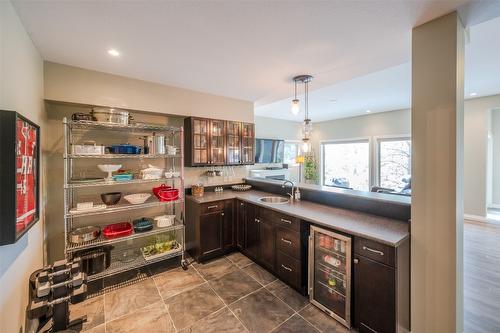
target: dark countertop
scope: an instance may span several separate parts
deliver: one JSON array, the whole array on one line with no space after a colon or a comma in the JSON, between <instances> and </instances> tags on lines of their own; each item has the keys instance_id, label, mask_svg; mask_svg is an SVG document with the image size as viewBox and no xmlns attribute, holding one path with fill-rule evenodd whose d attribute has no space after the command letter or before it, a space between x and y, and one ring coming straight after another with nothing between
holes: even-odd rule
<instances>
[{"instance_id":1,"label":"dark countertop","mask_svg":"<svg viewBox=\"0 0 500 333\"><path fill-rule=\"evenodd\" d=\"M264 196L276 196L276 194L253 190L242 192L238 192L230 190L224 190L222 193L206 192L202 198L195 198L190 195L185 197L198 203L203 203L236 198L248 202L305 220L317 225L326 227L352 235L362 237L392 246L397 246L410 236L409 229L409 223L393 219L368 214L324 205L306 201L296 201L292 203L282 204L274 204L264 203L258 199Z\"/></svg>"}]
</instances>

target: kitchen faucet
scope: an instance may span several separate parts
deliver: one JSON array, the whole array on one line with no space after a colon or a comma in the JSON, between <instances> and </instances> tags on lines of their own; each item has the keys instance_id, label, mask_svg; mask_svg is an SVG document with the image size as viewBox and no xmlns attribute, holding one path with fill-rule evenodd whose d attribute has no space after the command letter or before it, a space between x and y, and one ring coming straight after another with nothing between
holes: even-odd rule
<instances>
[{"instance_id":1,"label":"kitchen faucet","mask_svg":"<svg viewBox=\"0 0 500 333\"><path fill-rule=\"evenodd\" d=\"M289 192L285 193L290 196L290 202L293 202L294 200L294 190L295 186L293 182L289 180L285 180L282 185L282 188L285 188L285 186L287 183L291 184L291 193L287 193Z\"/></svg>"}]
</instances>

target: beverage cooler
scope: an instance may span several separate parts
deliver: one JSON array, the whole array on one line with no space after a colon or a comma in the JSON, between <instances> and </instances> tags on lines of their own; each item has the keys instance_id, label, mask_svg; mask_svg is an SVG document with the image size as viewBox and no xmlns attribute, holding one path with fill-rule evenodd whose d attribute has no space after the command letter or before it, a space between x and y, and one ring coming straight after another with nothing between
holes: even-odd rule
<instances>
[{"instance_id":1,"label":"beverage cooler","mask_svg":"<svg viewBox=\"0 0 500 333\"><path fill-rule=\"evenodd\" d=\"M311 226L309 241L308 291L311 303L318 307L340 322L347 327L351 328L351 238L346 236L313 226Z\"/></svg>"}]
</instances>

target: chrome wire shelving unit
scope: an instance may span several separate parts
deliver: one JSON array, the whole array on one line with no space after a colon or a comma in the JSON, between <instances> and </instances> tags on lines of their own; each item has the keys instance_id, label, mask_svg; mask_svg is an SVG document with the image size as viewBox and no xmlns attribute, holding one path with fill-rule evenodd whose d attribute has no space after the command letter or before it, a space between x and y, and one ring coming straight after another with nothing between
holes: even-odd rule
<instances>
[{"instance_id":1,"label":"chrome wire shelving unit","mask_svg":"<svg viewBox=\"0 0 500 333\"><path fill-rule=\"evenodd\" d=\"M184 132L182 127L178 127L141 123L126 125L89 121L76 121L63 118L64 140L64 150L63 154L64 168L64 209L65 255L68 260L78 255L78 251L89 250L111 244L120 244L124 245L121 249L112 251L110 266L103 271L88 277L90 281L100 279L133 269L137 269L147 265L180 256L182 268L187 268L187 263L185 259L185 231L184 218L185 214L184 193ZM133 232L131 235L118 238L107 239L100 235L96 240L79 243L72 243L69 236L71 231L78 227L94 225L101 225L93 220L102 215L111 215L116 213L139 212L146 209L155 208L164 211L168 208L177 218L172 226L160 228L156 226L151 230L137 233ZM121 154L81 155L71 154L71 145L77 143L79 136L91 133L91 131L113 131L124 136L150 135L154 133L164 135L177 147L179 152L175 154ZM134 179L126 181L114 181L104 180L85 182L73 182L77 160L86 160L87 165L95 162L96 170L100 160L107 161L115 158L120 161L130 161L136 164L143 160L163 160L165 168L178 168L180 175L176 177L153 179ZM179 189L179 199L172 201L160 201L153 195L142 204L119 204L99 210L77 212L75 208L79 197L79 191L94 191L96 195L102 193L97 190L118 186L126 186L132 194L135 186L149 184L157 186L163 183L170 183ZM138 252L137 246L132 241L161 236L165 234L174 235L178 246L161 256L152 258L144 258L141 254L129 261L121 261L122 254L132 248Z\"/></svg>"}]
</instances>

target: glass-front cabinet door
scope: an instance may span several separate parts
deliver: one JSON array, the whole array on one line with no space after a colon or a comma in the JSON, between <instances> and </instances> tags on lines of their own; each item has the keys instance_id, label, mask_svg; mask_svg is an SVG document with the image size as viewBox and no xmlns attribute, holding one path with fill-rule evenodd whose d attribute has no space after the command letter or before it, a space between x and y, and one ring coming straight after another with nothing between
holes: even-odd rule
<instances>
[{"instance_id":1,"label":"glass-front cabinet door","mask_svg":"<svg viewBox=\"0 0 500 333\"><path fill-rule=\"evenodd\" d=\"M255 153L254 151L255 143L254 124L248 123L242 123L241 147L242 147L241 152L242 156L241 157L241 164L255 164Z\"/></svg>"},{"instance_id":2,"label":"glass-front cabinet door","mask_svg":"<svg viewBox=\"0 0 500 333\"><path fill-rule=\"evenodd\" d=\"M226 164L231 165L236 165L241 163L241 123L233 121L227 121L226 123L227 137L227 141Z\"/></svg>"},{"instance_id":3,"label":"glass-front cabinet door","mask_svg":"<svg viewBox=\"0 0 500 333\"><path fill-rule=\"evenodd\" d=\"M208 132L209 130L209 120L200 118L192 118L192 164L195 165L197 164L202 165L208 164L209 160L208 148L209 148Z\"/></svg>"},{"instance_id":4,"label":"glass-front cabinet door","mask_svg":"<svg viewBox=\"0 0 500 333\"><path fill-rule=\"evenodd\" d=\"M218 165L225 165L225 141L226 137L225 128L225 121L221 120L210 120L210 137L209 164Z\"/></svg>"}]
</instances>

